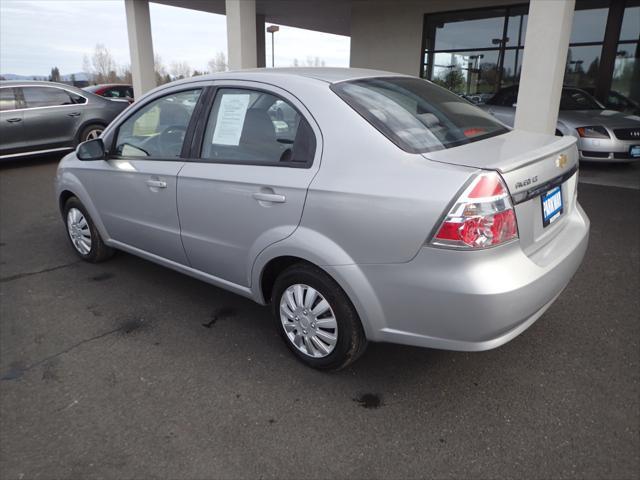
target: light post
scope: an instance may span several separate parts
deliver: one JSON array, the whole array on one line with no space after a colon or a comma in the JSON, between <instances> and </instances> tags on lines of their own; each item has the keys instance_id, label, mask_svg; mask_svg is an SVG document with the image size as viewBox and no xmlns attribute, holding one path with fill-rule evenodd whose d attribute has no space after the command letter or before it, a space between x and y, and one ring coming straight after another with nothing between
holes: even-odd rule
<instances>
[{"instance_id":1,"label":"light post","mask_svg":"<svg viewBox=\"0 0 640 480\"><path fill-rule=\"evenodd\" d=\"M275 25L270 25L272 26L267 27L266 31L272 34L272 69L274 66L274 60L275 56L274 51L274 36L275 32L279 31L279 26Z\"/></svg>"}]
</instances>

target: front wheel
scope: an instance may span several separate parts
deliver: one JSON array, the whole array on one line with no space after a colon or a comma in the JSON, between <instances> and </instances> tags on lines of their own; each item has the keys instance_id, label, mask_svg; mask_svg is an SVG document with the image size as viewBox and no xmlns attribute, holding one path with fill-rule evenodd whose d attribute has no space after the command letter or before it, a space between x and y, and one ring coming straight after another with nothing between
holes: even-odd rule
<instances>
[{"instance_id":1,"label":"front wheel","mask_svg":"<svg viewBox=\"0 0 640 480\"><path fill-rule=\"evenodd\" d=\"M72 197L65 203L64 212L64 217L66 225L67 235L74 250L79 257L86 261L93 263L98 263L106 260L112 256L114 251L104 243L96 227L91 218L82 204L76 197Z\"/></svg>"},{"instance_id":2,"label":"front wheel","mask_svg":"<svg viewBox=\"0 0 640 480\"><path fill-rule=\"evenodd\" d=\"M297 264L284 271L277 279L273 290L272 307L278 329L289 349L304 363L314 368L326 370L337 370L345 367L356 360L365 350L367 342L360 320L355 309L346 294L330 276L318 268L304 264Z\"/></svg>"}]
</instances>

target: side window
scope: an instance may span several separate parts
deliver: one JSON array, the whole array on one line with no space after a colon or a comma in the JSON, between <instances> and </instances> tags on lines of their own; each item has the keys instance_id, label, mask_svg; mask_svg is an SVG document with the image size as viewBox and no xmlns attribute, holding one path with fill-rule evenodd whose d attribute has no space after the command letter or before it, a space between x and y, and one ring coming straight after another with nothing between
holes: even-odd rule
<instances>
[{"instance_id":1,"label":"side window","mask_svg":"<svg viewBox=\"0 0 640 480\"><path fill-rule=\"evenodd\" d=\"M118 89L117 88L113 88L105 91L102 96L104 97L111 98L116 98L120 97L120 93Z\"/></svg>"},{"instance_id":2,"label":"side window","mask_svg":"<svg viewBox=\"0 0 640 480\"><path fill-rule=\"evenodd\" d=\"M69 95L71 99L74 104L84 104L88 101L87 100L86 98L78 94L72 92L68 92Z\"/></svg>"},{"instance_id":3,"label":"side window","mask_svg":"<svg viewBox=\"0 0 640 480\"><path fill-rule=\"evenodd\" d=\"M13 88L0 88L0 111L11 110L17 109L15 94Z\"/></svg>"},{"instance_id":4,"label":"side window","mask_svg":"<svg viewBox=\"0 0 640 480\"><path fill-rule=\"evenodd\" d=\"M115 154L121 156L171 158L180 156L185 135L194 109L201 92L200 88L171 94L153 101L138 110L119 127L116 141Z\"/></svg>"},{"instance_id":5,"label":"side window","mask_svg":"<svg viewBox=\"0 0 640 480\"><path fill-rule=\"evenodd\" d=\"M75 103L66 91L60 88L48 87L23 87L22 89L27 109L28 108L32 108L53 106L68 105Z\"/></svg>"},{"instance_id":6,"label":"side window","mask_svg":"<svg viewBox=\"0 0 640 480\"><path fill-rule=\"evenodd\" d=\"M280 162L292 164L306 164L312 161L315 153L316 145L314 133L305 118L292 106L288 102L268 93L244 89L221 89L217 92L204 135L201 158L234 163L276 164Z\"/></svg>"}]
</instances>

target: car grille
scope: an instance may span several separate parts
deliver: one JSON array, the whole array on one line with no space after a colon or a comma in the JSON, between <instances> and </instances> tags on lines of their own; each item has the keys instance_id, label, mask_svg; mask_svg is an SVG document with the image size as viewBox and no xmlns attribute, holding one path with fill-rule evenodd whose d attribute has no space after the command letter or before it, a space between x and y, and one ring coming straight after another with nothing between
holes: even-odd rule
<instances>
[{"instance_id":1,"label":"car grille","mask_svg":"<svg viewBox=\"0 0 640 480\"><path fill-rule=\"evenodd\" d=\"M617 138L621 140L638 140L640 143L640 128L614 129L614 133Z\"/></svg>"}]
</instances>

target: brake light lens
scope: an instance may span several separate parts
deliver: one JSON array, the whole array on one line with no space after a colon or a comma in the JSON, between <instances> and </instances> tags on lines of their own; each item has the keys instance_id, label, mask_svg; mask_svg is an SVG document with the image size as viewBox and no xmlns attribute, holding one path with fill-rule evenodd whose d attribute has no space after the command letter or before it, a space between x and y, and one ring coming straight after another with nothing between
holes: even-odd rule
<instances>
[{"instance_id":1,"label":"brake light lens","mask_svg":"<svg viewBox=\"0 0 640 480\"><path fill-rule=\"evenodd\" d=\"M437 232L431 240L431 245L467 249L480 249L499 245L514 239L518 238L518 233L516 217L508 190L498 172L485 172L476 177L457 200L440 225Z\"/></svg>"}]
</instances>

